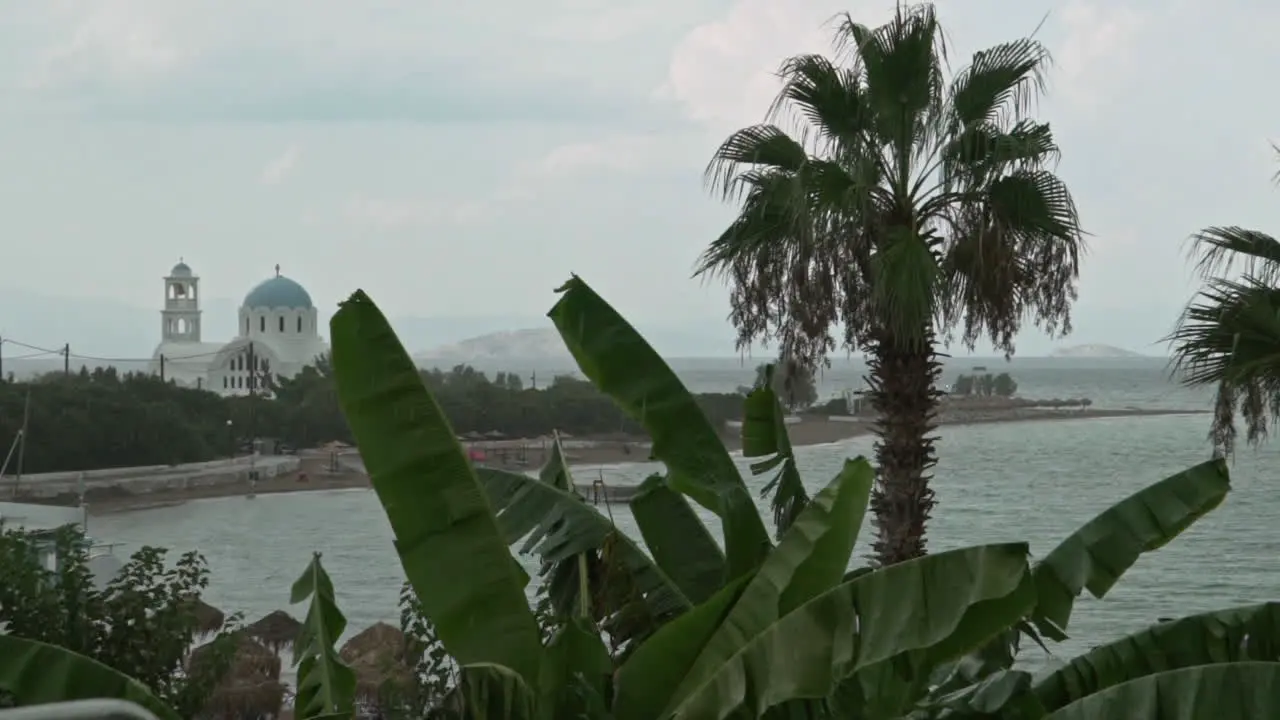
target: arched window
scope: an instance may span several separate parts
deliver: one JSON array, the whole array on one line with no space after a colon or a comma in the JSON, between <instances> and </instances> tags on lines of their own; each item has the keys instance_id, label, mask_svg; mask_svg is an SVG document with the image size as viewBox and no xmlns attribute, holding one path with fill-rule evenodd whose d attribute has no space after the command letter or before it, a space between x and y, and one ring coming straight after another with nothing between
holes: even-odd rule
<instances>
[{"instance_id":1,"label":"arched window","mask_svg":"<svg viewBox=\"0 0 1280 720\"><path fill-rule=\"evenodd\" d=\"M278 331L282 334L285 330L285 320L283 316L278 317Z\"/></svg>"},{"instance_id":2,"label":"arched window","mask_svg":"<svg viewBox=\"0 0 1280 720\"><path fill-rule=\"evenodd\" d=\"M297 318L297 332L302 334L303 328L303 320L301 314Z\"/></svg>"},{"instance_id":3,"label":"arched window","mask_svg":"<svg viewBox=\"0 0 1280 720\"><path fill-rule=\"evenodd\" d=\"M249 322L249 318L246 316L244 320L244 333L246 336L249 334L250 328Z\"/></svg>"},{"instance_id":4,"label":"arched window","mask_svg":"<svg viewBox=\"0 0 1280 720\"><path fill-rule=\"evenodd\" d=\"M227 376L223 376L223 389L227 389L229 384Z\"/></svg>"},{"instance_id":5,"label":"arched window","mask_svg":"<svg viewBox=\"0 0 1280 720\"><path fill-rule=\"evenodd\" d=\"M260 332L266 333L265 332L265 315L261 316L260 317Z\"/></svg>"}]
</instances>

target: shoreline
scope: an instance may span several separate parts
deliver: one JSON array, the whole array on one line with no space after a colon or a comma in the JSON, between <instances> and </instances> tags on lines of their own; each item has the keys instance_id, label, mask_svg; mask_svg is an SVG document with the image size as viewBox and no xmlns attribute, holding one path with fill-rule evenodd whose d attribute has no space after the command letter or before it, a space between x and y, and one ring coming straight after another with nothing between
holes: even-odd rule
<instances>
[{"instance_id":1,"label":"shoreline","mask_svg":"<svg viewBox=\"0 0 1280 720\"><path fill-rule=\"evenodd\" d=\"M1149 410L1131 409L1093 409L1048 410L1030 409L997 410L969 409L940 413L938 427L1116 418L1206 414L1207 410ZM90 494L87 499L90 514L99 516L181 505L195 500L248 496L249 488L240 484L165 490L143 494L134 494L123 491ZM254 489L255 495L371 489L367 475L353 470L331 472L324 468L328 461L312 456L304 459L301 471L261 480ZM647 441L588 441L566 440L566 453L572 467L591 470L649 462ZM793 446L797 448L831 445L870 435L872 423L868 420L836 420L806 417L787 426ZM534 441L498 441L477 444L493 461L487 465L517 471L535 470L546 462L547 444ZM607 488L612 500L625 501L630 493L630 485ZM723 439L730 452L739 453L742 447L737 433ZM590 476L582 476L579 489L586 495L591 491ZM64 504L52 498L42 504ZM17 501L40 502L19 497Z\"/></svg>"}]
</instances>

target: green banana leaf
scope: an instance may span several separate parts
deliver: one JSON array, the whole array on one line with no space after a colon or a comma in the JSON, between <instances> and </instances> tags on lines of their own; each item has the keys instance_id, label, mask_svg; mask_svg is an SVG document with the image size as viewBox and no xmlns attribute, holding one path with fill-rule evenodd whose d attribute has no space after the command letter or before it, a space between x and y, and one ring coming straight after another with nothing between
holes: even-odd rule
<instances>
[{"instance_id":1,"label":"green banana leaf","mask_svg":"<svg viewBox=\"0 0 1280 720\"><path fill-rule=\"evenodd\" d=\"M510 553L481 486L436 401L422 384L418 371L378 307L360 290L342 305L331 321L332 362L339 401L395 537L396 549L408 579L446 650L462 665L494 663L517 673L529 687L536 686L542 649L540 633L524 592L528 579Z\"/></svg>"},{"instance_id":2,"label":"green banana leaf","mask_svg":"<svg viewBox=\"0 0 1280 720\"><path fill-rule=\"evenodd\" d=\"M749 393L744 402L744 416L742 428L742 445L744 458L769 457L750 466L754 476L777 470L762 491L762 495L768 497L771 493L776 536L780 539L809 501L796 461L785 422L786 413L772 386L774 365L767 365L763 384Z\"/></svg>"},{"instance_id":3,"label":"green banana leaf","mask_svg":"<svg viewBox=\"0 0 1280 720\"><path fill-rule=\"evenodd\" d=\"M506 667L490 663L479 663L460 667L458 684L444 703L447 711L445 717L456 717L462 720L540 720L537 695L518 673Z\"/></svg>"},{"instance_id":4,"label":"green banana leaf","mask_svg":"<svg viewBox=\"0 0 1280 720\"><path fill-rule=\"evenodd\" d=\"M831 696L844 681L875 672L911 655L924 655L933 663L970 650L1026 612L1035 602L1025 543L971 547L924 557L860 575L821 594L772 622L764 631L745 642L671 712L670 717L693 720L725 718L741 708L749 717L758 717L772 707L800 699L822 699ZM882 714L859 708L848 717L897 717L900 713ZM810 505L821 503L821 493Z\"/></svg>"},{"instance_id":5,"label":"green banana leaf","mask_svg":"<svg viewBox=\"0 0 1280 720\"><path fill-rule=\"evenodd\" d=\"M572 597L559 599L557 603L562 613L574 606L578 588L576 556L582 553L603 549L611 537L613 544L612 558L619 562L656 617L676 616L692 607L690 600L654 561L626 535L619 532L611 521L576 495L545 481L522 474L482 467L477 473L496 515L499 526L507 542L513 544L524 540L520 552L538 554L544 563L560 565L572 571L570 580L552 584L553 588L560 585Z\"/></svg>"},{"instance_id":6,"label":"green banana leaf","mask_svg":"<svg viewBox=\"0 0 1280 720\"><path fill-rule=\"evenodd\" d=\"M346 627L346 620L337 605L331 580L322 566L320 553L315 553L306 570L291 587L291 604L310 601L298 638L294 645L294 663L298 668L294 712L298 720L310 720L316 718L350 718L354 716L356 677L354 671L342 661L335 646Z\"/></svg>"},{"instance_id":7,"label":"green banana leaf","mask_svg":"<svg viewBox=\"0 0 1280 720\"><path fill-rule=\"evenodd\" d=\"M1280 717L1280 662L1237 662L1183 668L1159 673L1114 686L1081 699L1048 715L1046 720L1260 720Z\"/></svg>"},{"instance_id":8,"label":"green banana leaf","mask_svg":"<svg viewBox=\"0 0 1280 720\"><path fill-rule=\"evenodd\" d=\"M1128 568L1132 567L1143 553L1157 549L1172 540L1223 501L1230 490L1230 475L1224 460L1214 459L1192 467L1141 490L1103 512L1069 536L1035 566L1034 573L1039 600L1032 619L1041 633L1054 640L1064 641L1075 599L1086 589L1096 598L1102 598Z\"/></svg>"},{"instance_id":9,"label":"green banana leaf","mask_svg":"<svg viewBox=\"0 0 1280 720\"><path fill-rule=\"evenodd\" d=\"M0 689L10 694L18 707L90 699L116 699L132 702L148 710L161 720L181 720L180 715L157 698L141 683L93 659L56 646L0 633Z\"/></svg>"},{"instance_id":10,"label":"green banana leaf","mask_svg":"<svg viewBox=\"0 0 1280 720\"><path fill-rule=\"evenodd\" d=\"M689 696L716 678L728 659L787 612L842 582L865 514L874 474L866 459L845 462L844 468L805 510L747 584L731 609L704 643L698 646L684 646L685 653L666 652L660 660L680 673L671 677L678 685L651 688L643 713L634 717L667 717Z\"/></svg>"},{"instance_id":11,"label":"green banana leaf","mask_svg":"<svg viewBox=\"0 0 1280 720\"><path fill-rule=\"evenodd\" d=\"M695 604L707 601L723 586L726 569L723 551L683 495L671 489L662 475L652 475L639 486L629 505L642 537L657 565L667 573L690 601Z\"/></svg>"},{"instance_id":12,"label":"green banana leaf","mask_svg":"<svg viewBox=\"0 0 1280 720\"><path fill-rule=\"evenodd\" d=\"M753 576L749 574L724 586L709 599L661 628L636 649L616 672L614 712L615 720L652 720L659 717L673 689L679 685L693 660L717 630Z\"/></svg>"},{"instance_id":13,"label":"green banana leaf","mask_svg":"<svg viewBox=\"0 0 1280 720\"><path fill-rule=\"evenodd\" d=\"M598 389L612 398L624 411L643 426L652 439L652 454L669 468L671 486L721 517L730 579L755 569L771 548L769 537L744 481L715 429L710 425L695 400L666 363L628 322L576 275L557 290L563 295L548 313L583 373Z\"/></svg>"},{"instance_id":14,"label":"green banana leaf","mask_svg":"<svg viewBox=\"0 0 1280 720\"><path fill-rule=\"evenodd\" d=\"M1049 674L1034 685L1034 691L1043 707L1050 711L1118 685L1169 670L1204 665L1249 661L1280 662L1280 601L1225 609L1193 615L1162 623L1090 650Z\"/></svg>"},{"instance_id":15,"label":"green banana leaf","mask_svg":"<svg viewBox=\"0 0 1280 720\"><path fill-rule=\"evenodd\" d=\"M586 618L574 617L560 627L548 644L543 666L540 687L539 712L542 720L561 720L565 718L588 718L593 720L602 716L591 714L606 702L609 695L609 684L613 670L613 661L597 630Z\"/></svg>"}]
</instances>

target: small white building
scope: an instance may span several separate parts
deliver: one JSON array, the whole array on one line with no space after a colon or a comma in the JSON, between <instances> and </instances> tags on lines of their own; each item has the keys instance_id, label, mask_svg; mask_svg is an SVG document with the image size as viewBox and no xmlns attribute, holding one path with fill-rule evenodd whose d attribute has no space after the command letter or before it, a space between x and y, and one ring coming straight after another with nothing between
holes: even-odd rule
<instances>
[{"instance_id":1,"label":"small white building","mask_svg":"<svg viewBox=\"0 0 1280 720\"><path fill-rule=\"evenodd\" d=\"M201 311L199 305L199 277L181 260L164 279L165 297L162 312L162 338L153 355L150 371L185 386L204 388L225 395L247 395L254 388L260 395L275 376L292 377L329 349L319 334L318 314L309 294L299 283L280 274L277 264L275 276L260 283L247 294L240 308L237 337L227 342L205 342L201 335Z\"/></svg>"}]
</instances>

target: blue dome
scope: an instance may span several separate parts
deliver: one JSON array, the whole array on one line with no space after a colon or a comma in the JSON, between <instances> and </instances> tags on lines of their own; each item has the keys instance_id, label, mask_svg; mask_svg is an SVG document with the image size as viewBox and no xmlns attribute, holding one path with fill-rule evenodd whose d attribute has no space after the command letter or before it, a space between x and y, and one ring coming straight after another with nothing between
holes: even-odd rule
<instances>
[{"instance_id":1,"label":"blue dome","mask_svg":"<svg viewBox=\"0 0 1280 720\"><path fill-rule=\"evenodd\" d=\"M170 276L173 277L187 277L192 276L192 270L186 263L181 261L171 269Z\"/></svg>"},{"instance_id":2,"label":"blue dome","mask_svg":"<svg viewBox=\"0 0 1280 720\"><path fill-rule=\"evenodd\" d=\"M299 283L286 277L277 275L261 283L248 293L243 302L243 307L250 308L275 308L308 309L313 307L310 295Z\"/></svg>"}]
</instances>

